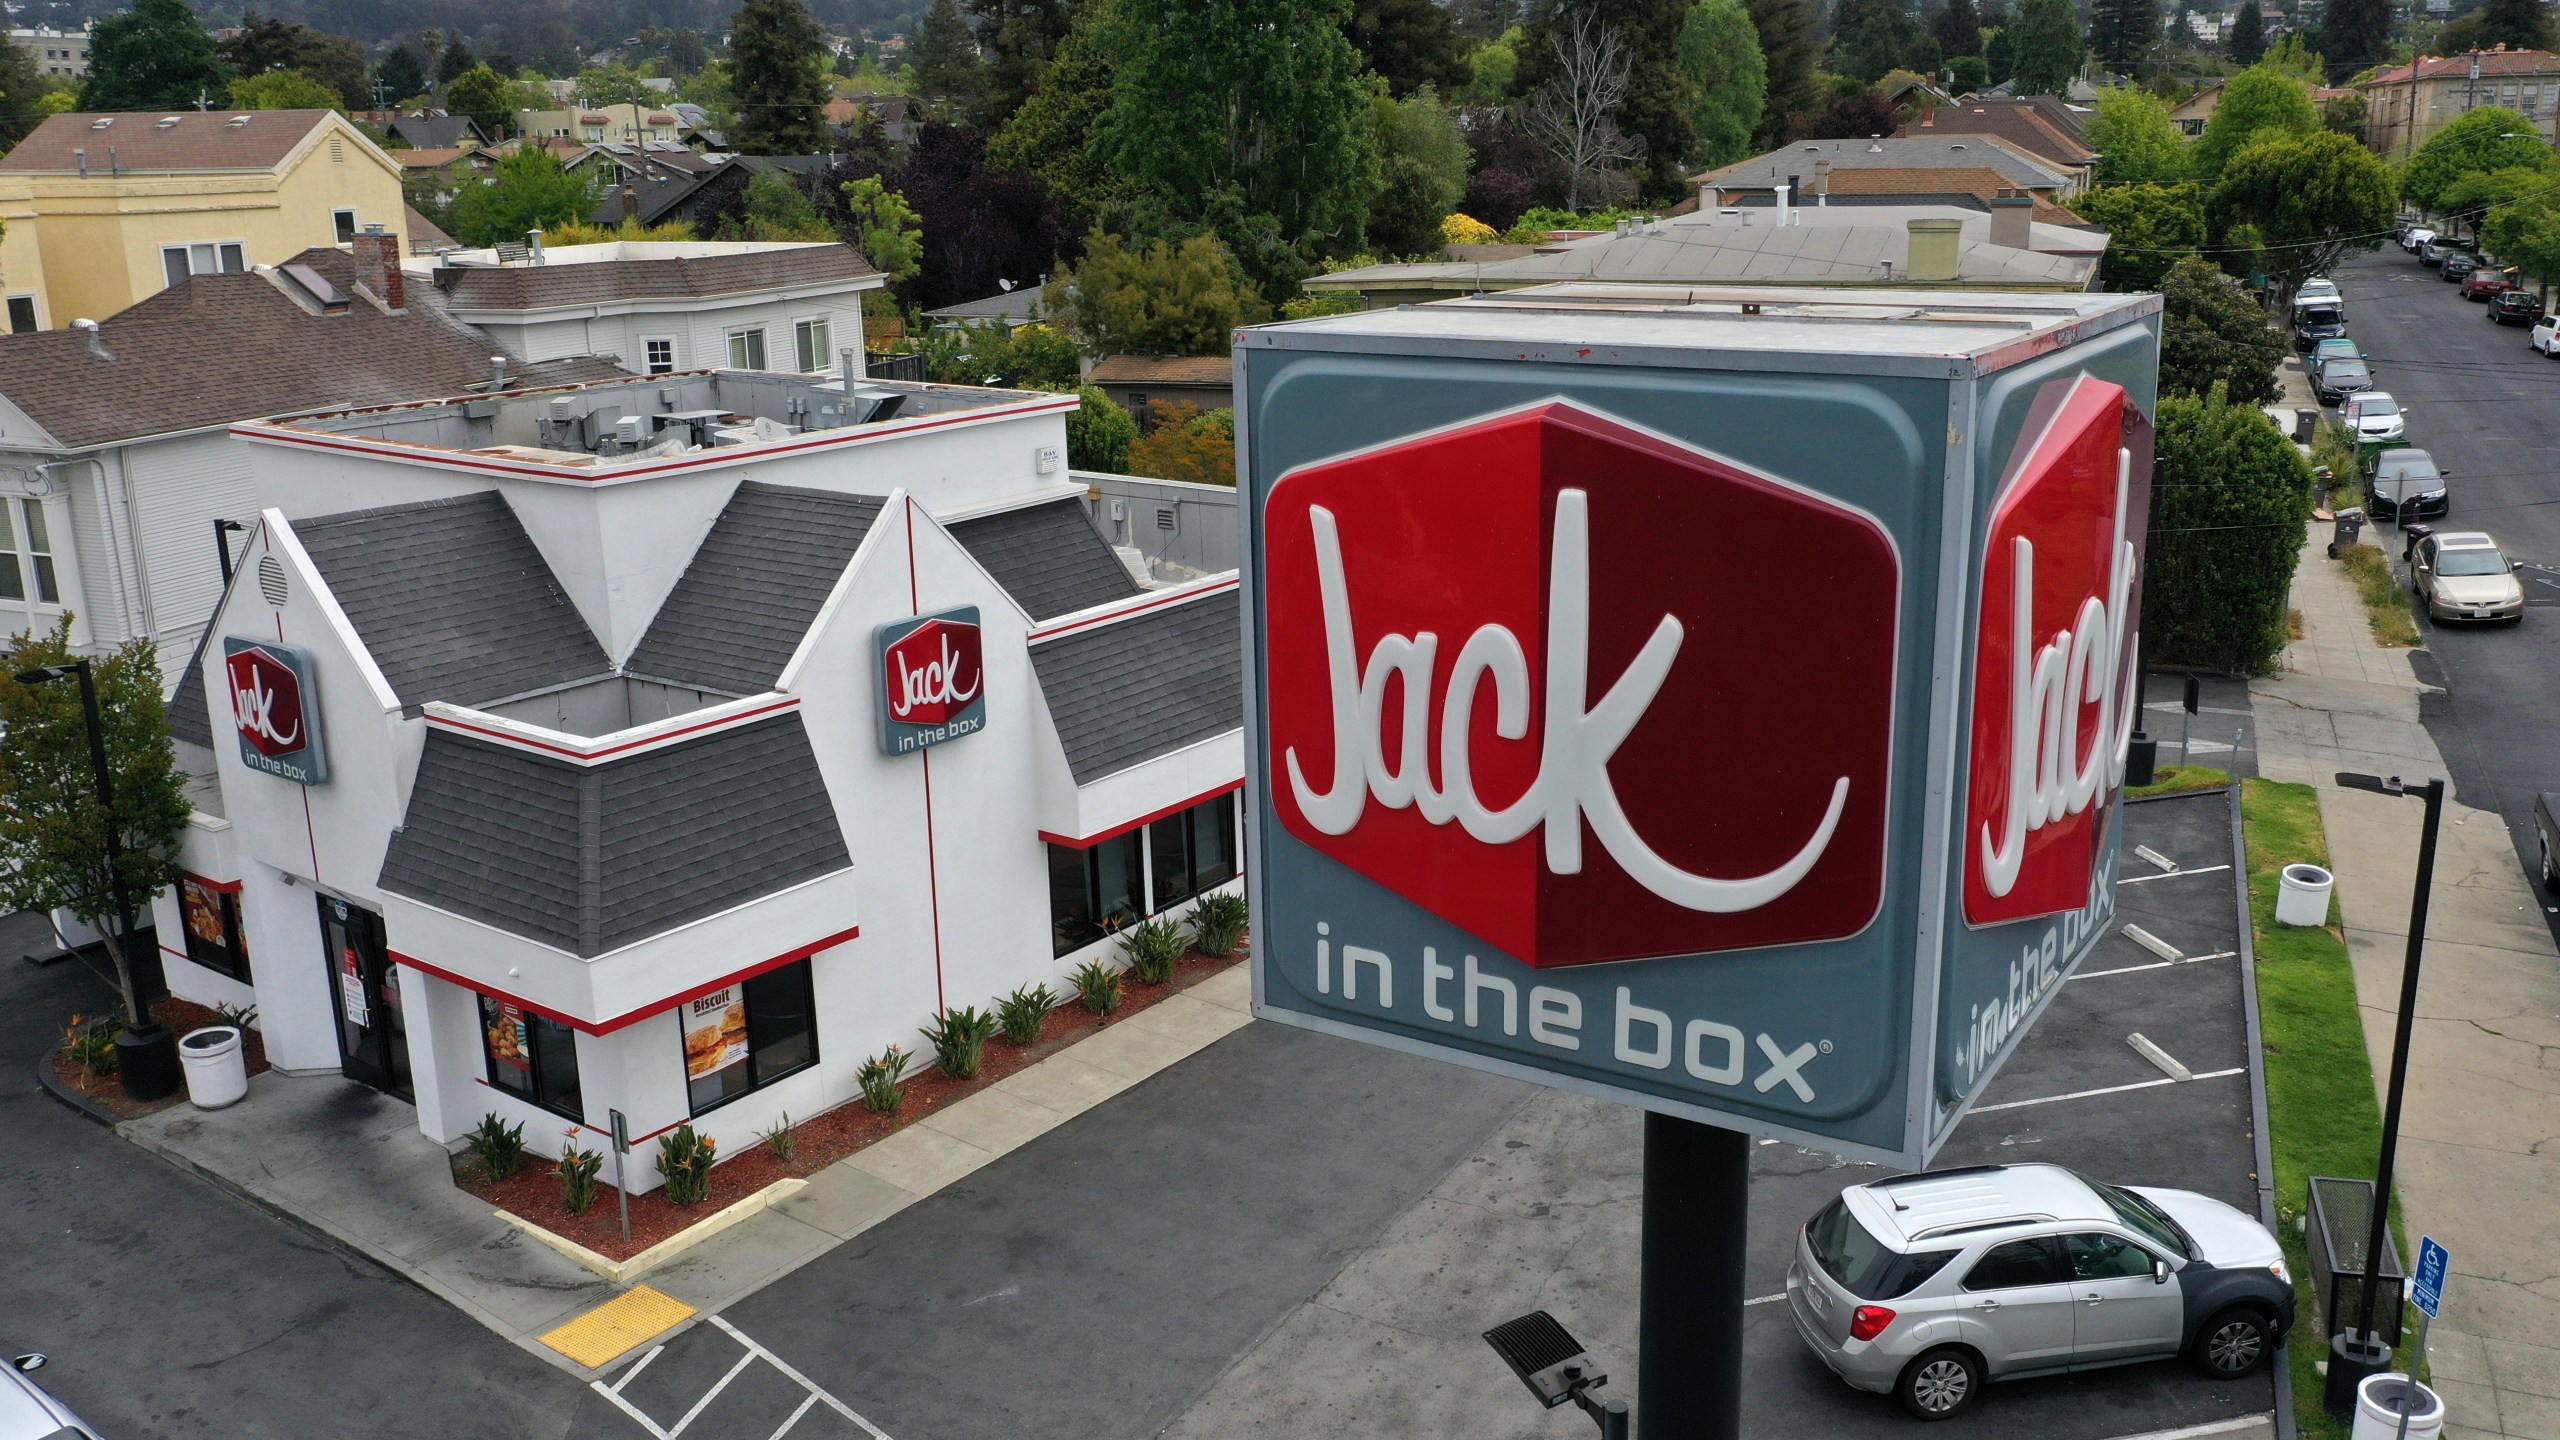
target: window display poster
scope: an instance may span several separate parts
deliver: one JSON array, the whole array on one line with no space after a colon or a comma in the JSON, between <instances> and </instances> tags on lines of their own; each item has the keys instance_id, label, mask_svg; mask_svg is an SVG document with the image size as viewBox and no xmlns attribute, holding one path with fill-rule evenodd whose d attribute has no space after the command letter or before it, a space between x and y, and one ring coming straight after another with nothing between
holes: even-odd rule
<instances>
[{"instance_id":1,"label":"window display poster","mask_svg":"<svg viewBox=\"0 0 2560 1440\"><path fill-rule=\"evenodd\" d=\"M493 1078L503 1085L518 1089L529 1089L531 1068L528 1026L521 1006L483 996L482 1004L489 1053L498 1072Z\"/></svg>"},{"instance_id":2,"label":"window display poster","mask_svg":"<svg viewBox=\"0 0 2560 1440\"><path fill-rule=\"evenodd\" d=\"M370 1027L370 1020L367 992L358 955L353 945L342 945L338 980L343 1014L347 1023L359 1029Z\"/></svg>"},{"instance_id":3,"label":"window display poster","mask_svg":"<svg viewBox=\"0 0 2560 1440\"><path fill-rule=\"evenodd\" d=\"M191 876L183 876L179 889L188 958L223 973L245 978L245 950L231 896L210 882Z\"/></svg>"},{"instance_id":4,"label":"window display poster","mask_svg":"<svg viewBox=\"0 0 2560 1440\"><path fill-rule=\"evenodd\" d=\"M746 1060L748 1053L745 1006L741 987L731 985L689 1001L682 1009L687 1080L701 1080Z\"/></svg>"}]
</instances>

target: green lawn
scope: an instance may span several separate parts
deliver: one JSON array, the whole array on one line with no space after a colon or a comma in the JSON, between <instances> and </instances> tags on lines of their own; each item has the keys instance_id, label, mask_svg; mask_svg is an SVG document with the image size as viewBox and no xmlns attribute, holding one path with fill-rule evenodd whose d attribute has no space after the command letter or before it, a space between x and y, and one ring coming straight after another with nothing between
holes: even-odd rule
<instances>
[{"instance_id":1,"label":"green lawn","mask_svg":"<svg viewBox=\"0 0 2560 1440\"><path fill-rule=\"evenodd\" d=\"M2227 787L2232 779L2228 771L2214 767L2199 765L2172 765L2155 768L2153 784L2127 788L2126 794L2137 798Z\"/></svg>"},{"instance_id":2,"label":"green lawn","mask_svg":"<svg viewBox=\"0 0 2560 1440\"><path fill-rule=\"evenodd\" d=\"M2340 933L2335 899L2327 928L2280 927L2272 917L2283 864L2328 862L2316 793L2311 787L2250 779L2243 782L2242 802L2258 995L2262 1026L2270 1132L2282 1242L2300 1294L2299 1323L2289 1346L2299 1431L2305 1437L2344 1437L2348 1429L2329 1420L2321 1407L2322 1377L2314 1366L2326 1357L2326 1336L2317 1333L2307 1251L2299 1227L2308 1176L2370 1177L2377 1159L2380 1129L2376 1090L2365 1047L2349 953ZM2394 1236L2406 1246L2396 1194L2392 1200ZM2414 1328L2414 1310L2403 1333Z\"/></svg>"}]
</instances>

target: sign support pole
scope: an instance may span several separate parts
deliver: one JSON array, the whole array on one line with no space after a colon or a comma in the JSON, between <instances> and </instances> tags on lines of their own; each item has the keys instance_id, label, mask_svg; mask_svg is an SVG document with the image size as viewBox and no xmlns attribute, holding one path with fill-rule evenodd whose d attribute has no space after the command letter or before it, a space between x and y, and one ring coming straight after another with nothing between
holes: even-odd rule
<instances>
[{"instance_id":1,"label":"sign support pole","mask_svg":"<svg viewBox=\"0 0 2560 1440\"><path fill-rule=\"evenodd\" d=\"M1640 1440L1739 1440L1741 1434L1744 1268L1751 1140L1746 1134L1651 1111L1645 1115L1639 1361Z\"/></svg>"},{"instance_id":2,"label":"sign support pole","mask_svg":"<svg viewBox=\"0 0 2560 1440\"><path fill-rule=\"evenodd\" d=\"M628 1207L628 1194L625 1169L625 1158L630 1148L625 1117L620 1110L610 1110L616 1184L622 1237L627 1245L631 1237Z\"/></svg>"}]
</instances>

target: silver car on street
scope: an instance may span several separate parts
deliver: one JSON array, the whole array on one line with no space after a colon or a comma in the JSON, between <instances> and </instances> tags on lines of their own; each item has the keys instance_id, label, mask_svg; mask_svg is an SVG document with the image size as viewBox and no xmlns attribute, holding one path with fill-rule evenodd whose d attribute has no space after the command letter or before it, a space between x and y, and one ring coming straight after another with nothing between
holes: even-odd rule
<instances>
[{"instance_id":1,"label":"silver car on street","mask_svg":"<svg viewBox=\"0 0 2560 1440\"><path fill-rule=\"evenodd\" d=\"M1803 1227L1786 1280L1786 1301L1800 1336L1835 1373L1858 1390L1892 1394L1917 1419L1942 1420L1967 1409L1987 1382L2188 1355L2216 1379L2238 1379L2262 1365L2294 1321L2295 1294L2276 1239L2254 1218L2218 1200L2183 1190L2108 1185L2056 1165L2012 1165L1925 1172L1850 1188Z\"/></svg>"}]
</instances>

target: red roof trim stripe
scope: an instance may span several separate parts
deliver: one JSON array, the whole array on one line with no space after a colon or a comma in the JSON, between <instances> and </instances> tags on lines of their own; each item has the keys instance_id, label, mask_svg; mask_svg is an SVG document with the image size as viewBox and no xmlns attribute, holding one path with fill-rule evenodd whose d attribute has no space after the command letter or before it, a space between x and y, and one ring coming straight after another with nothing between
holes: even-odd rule
<instances>
[{"instance_id":1,"label":"red roof trim stripe","mask_svg":"<svg viewBox=\"0 0 2560 1440\"><path fill-rule=\"evenodd\" d=\"M1230 579L1169 595L1160 594L1107 612L1083 616L1047 627L1036 627L1029 633L1026 643L1033 644L1198 599L1217 595L1239 588L1240 578Z\"/></svg>"},{"instance_id":2,"label":"red roof trim stripe","mask_svg":"<svg viewBox=\"0 0 2560 1440\"><path fill-rule=\"evenodd\" d=\"M1074 837L1044 830L1037 833L1044 843L1074 849L1086 849L1224 795L1240 791L1245 783L1238 779L1140 817L1088 836Z\"/></svg>"},{"instance_id":3,"label":"red roof trim stripe","mask_svg":"<svg viewBox=\"0 0 2560 1440\"><path fill-rule=\"evenodd\" d=\"M550 1007L537 1005L520 997L460 975L397 950L388 951L392 960L470 991L502 1000L594 1036L610 1035L654 1014L676 1008L711 992L807 958L819 952L859 937L858 925L759 962L660 1001L648 1003L603 1021L588 1021Z\"/></svg>"}]
</instances>

